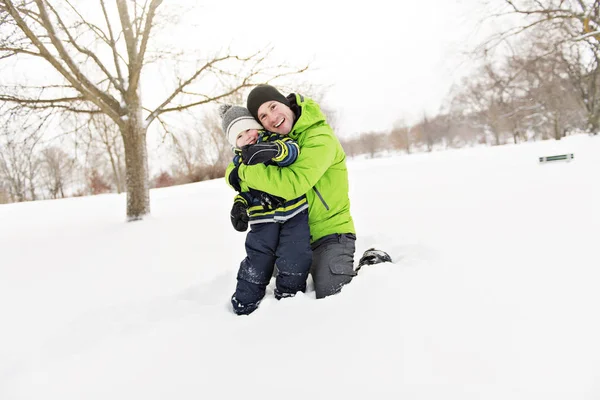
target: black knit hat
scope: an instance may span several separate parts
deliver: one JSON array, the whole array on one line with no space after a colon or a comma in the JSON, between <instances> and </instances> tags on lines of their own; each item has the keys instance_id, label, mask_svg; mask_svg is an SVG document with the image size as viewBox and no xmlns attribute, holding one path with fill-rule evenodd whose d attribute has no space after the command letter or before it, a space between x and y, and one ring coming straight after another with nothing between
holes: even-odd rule
<instances>
[{"instance_id":1,"label":"black knit hat","mask_svg":"<svg viewBox=\"0 0 600 400\"><path fill-rule=\"evenodd\" d=\"M270 85L264 84L260 84L253 89L249 94L247 100L247 107L250 112L255 119L259 122L258 114L258 110L261 105L268 101L276 101L290 107L290 103L288 99L284 96L274 87Z\"/></svg>"}]
</instances>

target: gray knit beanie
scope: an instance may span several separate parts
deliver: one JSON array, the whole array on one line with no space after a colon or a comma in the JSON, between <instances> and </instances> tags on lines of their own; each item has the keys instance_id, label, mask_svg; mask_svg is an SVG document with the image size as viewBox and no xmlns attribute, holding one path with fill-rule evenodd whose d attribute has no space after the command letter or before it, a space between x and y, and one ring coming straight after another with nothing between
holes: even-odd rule
<instances>
[{"instance_id":1,"label":"gray knit beanie","mask_svg":"<svg viewBox=\"0 0 600 400\"><path fill-rule=\"evenodd\" d=\"M254 129L261 130L263 129L262 125L257 122L246 108L228 104L224 104L219 107L219 113L222 119L222 129L226 136L229 143L234 147L236 147L236 141L239 133L249 129Z\"/></svg>"},{"instance_id":2,"label":"gray knit beanie","mask_svg":"<svg viewBox=\"0 0 600 400\"><path fill-rule=\"evenodd\" d=\"M274 87L270 85L265 84L261 84L252 89L248 96L247 101L247 107L250 112L254 118L258 121L258 110L261 105L268 101L276 101L290 107L290 101Z\"/></svg>"}]
</instances>

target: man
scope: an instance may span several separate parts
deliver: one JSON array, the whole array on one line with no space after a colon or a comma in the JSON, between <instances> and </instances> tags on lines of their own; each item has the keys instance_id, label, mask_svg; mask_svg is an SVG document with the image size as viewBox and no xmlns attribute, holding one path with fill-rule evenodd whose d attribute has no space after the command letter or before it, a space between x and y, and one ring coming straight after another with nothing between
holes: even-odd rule
<instances>
[{"instance_id":1,"label":"man","mask_svg":"<svg viewBox=\"0 0 600 400\"><path fill-rule=\"evenodd\" d=\"M250 187L286 199L292 199L305 194L309 205L309 222L313 255L311 269L317 298L322 298L339 292L344 285L349 283L356 274L354 269L355 229L350 210L348 173L345 152L317 103L294 92L286 97L271 85L259 85L250 92L247 101L247 108L253 116L266 130L283 135L287 135L298 143L301 151L295 163L285 168L261 165L241 165L227 171L228 182L235 187L241 179ZM242 148L242 159L262 156L269 157L279 149L270 149L263 147L258 154L250 148ZM383 252L373 254L373 250L361 260L360 265L392 260Z\"/></svg>"}]
</instances>

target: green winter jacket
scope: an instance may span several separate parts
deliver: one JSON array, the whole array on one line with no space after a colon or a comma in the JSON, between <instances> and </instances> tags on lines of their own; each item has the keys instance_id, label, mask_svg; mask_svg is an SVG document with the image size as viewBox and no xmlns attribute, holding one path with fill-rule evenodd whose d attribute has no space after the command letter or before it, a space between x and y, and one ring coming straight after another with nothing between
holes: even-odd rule
<instances>
[{"instance_id":1,"label":"green winter jacket","mask_svg":"<svg viewBox=\"0 0 600 400\"><path fill-rule=\"evenodd\" d=\"M309 204L309 223L312 242L331 234L355 233L354 223L350 213L349 186L345 152L332 129L327 123L325 117L317 103L296 93L296 101L301 110L300 116L294 125L289 136L298 143L301 150L296 162L286 167L258 165L240 165L238 173L240 178L247 186L288 199L293 199L305 194ZM226 174L226 179L231 169L229 167Z\"/></svg>"}]
</instances>

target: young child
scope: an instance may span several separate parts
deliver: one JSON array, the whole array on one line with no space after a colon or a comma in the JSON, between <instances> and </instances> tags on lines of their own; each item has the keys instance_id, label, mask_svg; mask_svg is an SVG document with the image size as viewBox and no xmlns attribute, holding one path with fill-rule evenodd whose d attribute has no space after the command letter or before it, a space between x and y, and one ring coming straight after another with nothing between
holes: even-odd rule
<instances>
[{"instance_id":1,"label":"young child","mask_svg":"<svg viewBox=\"0 0 600 400\"><path fill-rule=\"evenodd\" d=\"M257 309L272 276L276 264L277 268L275 295L277 299L294 296L298 291L304 292L312 260L312 254L308 221L308 205L305 195L289 201L248 187L242 182L235 189L239 192L235 197L230 217L234 228L239 231L246 231L251 226L245 241L246 255L238 270L236 290L231 299L234 312L239 315L247 315ZM229 142L234 148L235 155L227 171L237 168L242 163L249 165L261 163L283 167L291 165L297 158L299 151L297 143L287 136L266 132L245 107L224 105L220 109L223 130Z\"/></svg>"}]
</instances>

